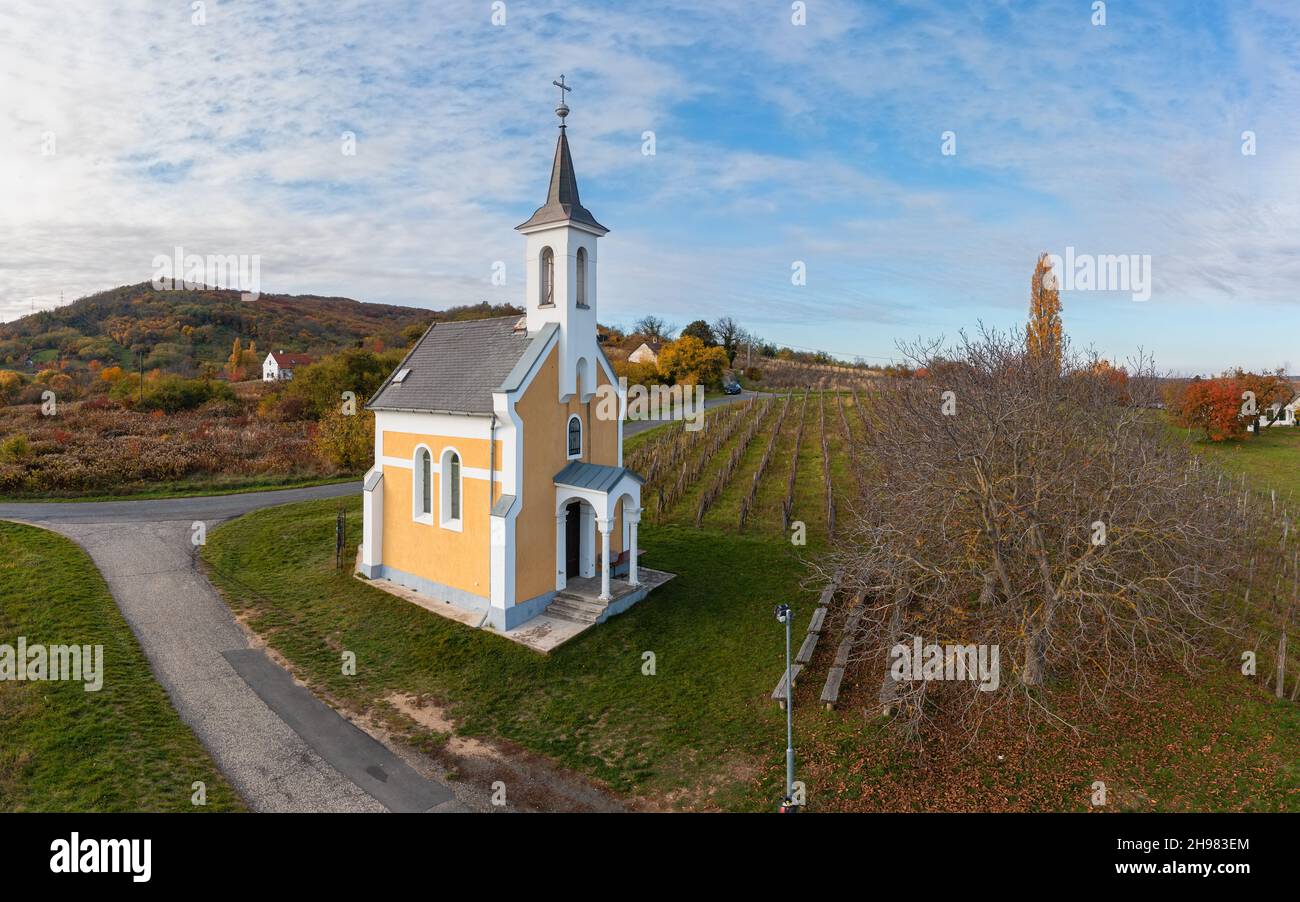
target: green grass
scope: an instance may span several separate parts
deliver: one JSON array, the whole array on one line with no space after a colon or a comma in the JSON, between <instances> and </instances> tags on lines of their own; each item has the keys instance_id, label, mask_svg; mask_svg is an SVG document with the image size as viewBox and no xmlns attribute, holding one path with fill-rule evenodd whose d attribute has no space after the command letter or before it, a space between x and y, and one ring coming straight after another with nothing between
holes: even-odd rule
<instances>
[{"instance_id":1,"label":"green grass","mask_svg":"<svg viewBox=\"0 0 1300 902\"><path fill-rule=\"evenodd\" d=\"M1194 450L1213 458L1232 472L1245 474L1249 484L1258 491L1267 492L1271 489L1276 490L1280 498L1290 494L1300 499L1300 428L1279 426L1262 429L1260 436L1248 436L1240 440L1215 443L1191 440ZM1178 430L1179 435L1186 435L1185 430Z\"/></svg>"},{"instance_id":2,"label":"green grass","mask_svg":"<svg viewBox=\"0 0 1300 902\"><path fill-rule=\"evenodd\" d=\"M31 644L103 645L103 689L87 693L82 682L0 682L0 811L73 811L84 812L241 810L243 806L191 732L179 719L89 556L67 539L33 527L0 521L0 642L15 647L20 634ZM194 780L206 783L207 808L191 805Z\"/></svg>"},{"instance_id":3,"label":"green grass","mask_svg":"<svg viewBox=\"0 0 1300 902\"><path fill-rule=\"evenodd\" d=\"M805 564L825 547L825 489L817 406L813 395L801 446L794 515L809 525L809 546L796 550L779 533L779 511L799 412L792 408L743 534L736 532L735 512L771 430L761 429L700 530L692 529L698 488L679 501L660 525L642 520L641 539L647 565L679 574L644 602L544 657L500 638L438 617L333 569L335 501L308 502L255 512L213 530L203 554L231 604L315 690L336 704L376 714L413 746L434 749L448 737L405 719L385 699L410 693L445 708L461 735L504 741L555 761L611 788L668 807L768 811L779 796L783 777L784 715L768 698L783 668L783 635L770 613L778 600L795 604L797 646L817 593L800 590ZM832 628L794 694L799 771L815 810L1087 810L1093 780L1107 781L1114 810L1290 810L1300 808L1300 707L1275 701L1227 665L1212 665L1196 679L1171 674L1158 677L1140 699L1122 701L1110 711L1062 710L1079 731L1044 729L1033 743L1015 722L987 726L977 743L935 741L919 756L895 731L861 715L873 702L878 680L858 673L847 678L837 711L822 711L817 698L838 636ZM841 529L854 488L836 395L827 393L826 425ZM1274 471L1274 456L1300 452L1289 433L1270 437L1245 453ZM344 678L337 663L343 650L358 654L358 675ZM702 471L705 485L738 439L733 438ZM657 675L642 676L642 654L655 652ZM859 441L863 426L850 402L844 413Z\"/></svg>"},{"instance_id":4,"label":"green grass","mask_svg":"<svg viewBox=\"0 0 1300 902\"><path fill-rule=\"evenodd\" d=\"M289 659L297 675L335 704L378 715L415 747L435 748L448 738L398 716L385 699L410 693L444 707L461 735L504 741L548 758L611 788L668 807L766 811L778 797L783 776L784 716L768 697L783 668L783 634L771 616L775 602L795 604L797 645L812 609L812 594L797 587L804 568L788 543L769 537L642 524L647 563L680 574L639 605L545 656L430 613L333 569L334 501L284 505L246 515L213 531L203 552L216 582L252 628ZM800 777L810 785L810 805L816 810L1087 810L1092 781L1106 780L1115 810L1300 810L1300 707L1273 699L1226 667L1212 666L1196 679L1172 675L1157 680L1139 700L1118 700L1110 712L1062 711L1081 732L1045 729L1033 744L1014 723L989 724L976 744L938 742L920 756L905 746L899 734L861 716L879 683L858 674L847 679L839 710L826 713L816 702L834 642L820 644L810 675L796 690L795 720ZM357 653L358 675L342 676L338 662L343 650ZM643 652L655 652L657 675L642 676Z\"/></svg>"},{"instance_id":5,"label":"green grass","mask_svg":"<svg viewBox=\"0 0 1300 902\"><path fill-rule=\"evenodd\" d=\"M0 502L88 502L122 500L145 500L204 496L289 489L358 481L360 476L351 475L317 478L304 478L293 476L263 476L249 477L227 476L143 484L127 483L118 487L118 491L112 494L76 494L58 495L46 492L35 495L0 495Z\"/></svg>"},{"instance_id":6,"label":"green grass","mask_svg":"<svg viewBox=\"0 0 1300 902\"><path fill-rule=\"evenodd\" d=\"M238 610L249 609L249 625L292 662L296 672L318 690L356 710L384 709L383 698L399 692L427 697L446 707L461 734L507 740L600 781L617 791L663 798L678 791L698 805L701 793L714 792L732 807L759 808L777 797L780 775L755 784L761 762L781 741L783 717L768 697L783 668L783 636L771 614L777 601L793 601L807 617L812 607L796 584L800 569L787 542L715 535L674 527L643 529L646 562L679 574L640 605L544 656L486 631L477 631L426 612L333 568L335 501L287 505L242 516L211 533L203 554L213 578ZM357 653L357 676L342 677L338 663L343 649ZM643 653L655 653L656 675L642 675Z\"/></svg>"}]
</instances>

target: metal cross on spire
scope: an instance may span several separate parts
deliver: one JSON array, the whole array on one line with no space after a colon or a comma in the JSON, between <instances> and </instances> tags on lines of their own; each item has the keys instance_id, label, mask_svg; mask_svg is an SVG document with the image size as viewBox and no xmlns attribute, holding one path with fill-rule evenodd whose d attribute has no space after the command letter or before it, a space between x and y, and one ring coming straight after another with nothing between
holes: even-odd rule
<instances>
[{"instance_id":1,"label":"metal cross on spire","mask_svg":"<svg viewBox=\"0 0 1300 902\"><path fill-rule=\"evenodd\" d=\"M569 113L569 108L565 101L565 95L572 90L571 86L565 85L565 77L562 73L559 80L553 81L553 85L561 89L559 106L556 109L556 115L561 119L559 128L566 129L565 119Z\"/></svg>"}]
</instances>

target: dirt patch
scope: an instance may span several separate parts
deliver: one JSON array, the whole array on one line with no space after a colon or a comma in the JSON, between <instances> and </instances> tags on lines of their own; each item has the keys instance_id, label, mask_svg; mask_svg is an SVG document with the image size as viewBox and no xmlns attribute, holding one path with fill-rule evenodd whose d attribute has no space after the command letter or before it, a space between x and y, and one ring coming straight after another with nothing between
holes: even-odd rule
<instances>
[{"instance_id":1,"label":"dirt patch","mask_svg":"<svg viewBox=\"0 0 1300 902\"><path fill-rule=\"evenodd\" d=\"M489 810L504 810L492 803L492 797L504 791L507 811L626 811L631 806L577 774L558 767L545 758L503 741L489 741L457 734L454 720L434 700L403 693L392 693L384 699L384 706L393 712L388 724L388 739L399 740L406 748L419 747L417 753L448 775L459 794L459 787L474 787Z\"/></svg>"}]
</instances>

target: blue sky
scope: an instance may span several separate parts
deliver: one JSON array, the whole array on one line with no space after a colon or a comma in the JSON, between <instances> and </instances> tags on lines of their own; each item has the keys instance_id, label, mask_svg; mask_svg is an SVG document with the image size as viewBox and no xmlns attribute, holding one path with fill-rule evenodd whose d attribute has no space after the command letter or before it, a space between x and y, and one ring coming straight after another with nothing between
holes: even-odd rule
<instances>
[{"instance_id":1,"label":"blue sky","mask_svg":"<svg viewBox=\"0 0 1300 902\"><path fill-rule=\"evenodd\" d=\"M806 24L794 25L791 2L552 3L505 0L505 24L493 24L493 3L206 2L200 24L191 2L7 2L0 9L0 315L7 319L103 288L149 279L153 256L173 252L260 255L262 291L328 294L435 308L482 300L522 302L522 238L513 231L543 200L555 135L553 79L564 72L572 85L570 135L584 202L611 231L600 251L600 319L622 325L650 312L676 323L728 314L772 341L875 360L896 359L898 341L1024 321L1030 273L1038 252L1150 255L1154 289L1145 303L1122 292L1066 291L1065 326L1074 341L1121 361L1143 347L1174 372L1300 364L1300 25L1300 7L1291 0L1108 2L1105 25L1093 25L1092 0L855 2L806 0ZM793 262L807 264L807 285L791 285ZM343 132L357 135L355 157L340 152ZM1242 155L1242 132L1255 133L1257 153ZM506 285L490 283L495 262L506 262ZM956 155L942 154L943 132L956 133ZM642 154L643 132L655 132L655 155Z\"/></svg>"}]
</instances>

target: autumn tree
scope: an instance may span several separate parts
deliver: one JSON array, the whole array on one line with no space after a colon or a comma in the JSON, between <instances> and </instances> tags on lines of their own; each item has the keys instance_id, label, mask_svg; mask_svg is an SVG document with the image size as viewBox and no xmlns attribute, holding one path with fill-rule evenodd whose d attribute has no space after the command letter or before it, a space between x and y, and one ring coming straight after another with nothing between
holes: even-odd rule
<instances>
[{"instance_id":1,"label":"autumn tree","mask_svg":"<svg viewBox=\"0 0 1300 902\"><path fill-rule=\"evenodd\" d=\"M659 351L658 366L661 374L679 384L693 385L715 385L720 382L727 365L726 351L719 347L708 347L696 336L686 335L666 345Z\"/></svg>"},{"instance_id":2,"label":"autumn tree","mask_svg":"<svg viewBox=\"0 0 1300 902\"><path fill-rule=\"evenodd\" d=\"M348 472L359 472L369 467L372 462L374 447L374 414L362 409L349 416L338 410L332 410L321 419L316 435L316 448L321 457L340 470Z\"/></svg>"},{"instance_id":3,"label":"autumn tree","mask_svg":"<svg viewBox=\"0 0 1300 902\"><path fill-rule=\"evenodd\" d=\"M1238 383L1233 378L1220 378L1192 380L1186 384L1175 412L1178 424L1185 428L1199 430L1210 442L1221 442L1230 438L1239 437L1242 431L1242 402Z\"/></svg>"},{"instance_id":4,"label":"autumn tree","mask_svg":"<svg viewBox=\"0 0 1300 902\"><path fill-rule=\"evenodd\" d=\"M1029 319L1026 335L1026 346L1030 355L1045 361L1054 362L1059 366L1062 354L1062 339L1061 308L1058 279L1052 270L1049 255L1044 252L1038 260L1031 281L1031 293Z\"/></svg>"},{"instance_id":5,"label":"autumn tree","mask_svg":"<svg viewBox=\"0 0 1300 902\"><path fill-rule=\"evenodd\" d=\"M229 378L233 381L238 381L242 379L244 374L243 369L243 352L240 338L236 337L233 342L231 353L228 359L226 369Z\"/></svg>"}]
</instances>

